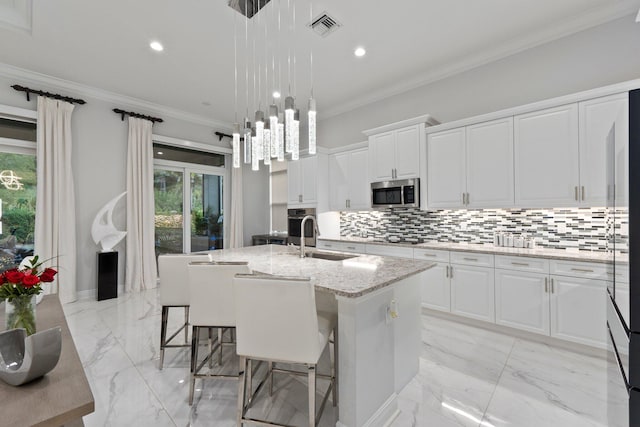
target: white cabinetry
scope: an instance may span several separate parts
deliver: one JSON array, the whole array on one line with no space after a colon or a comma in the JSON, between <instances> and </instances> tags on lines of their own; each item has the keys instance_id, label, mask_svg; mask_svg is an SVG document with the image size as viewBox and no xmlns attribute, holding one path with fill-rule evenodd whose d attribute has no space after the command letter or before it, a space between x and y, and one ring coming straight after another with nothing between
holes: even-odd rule
<instances>
[{"instance_id":1,"label":"white cabinetry","mask_svg":"<svg viewBox=\"0 0 640 427\"><path fill-rule=\"evenodd\" d=\"M329 201L330 209L335 211L340 210L360 210L370 208L370 189L368 177L368 153L367 149L358 149L332 154L329 158Z\"/></svg>"},{"instance_id":2,"label":"white cabinetry","mask_svg":"<svg viewBox=\"0 0 640 427\"><path fill-rule=\"evenodd\" d=\"M547 260L532 258L498 256L496 260L495 287L496 323L502 325L542 334L549 335L550 330L549 309L549 264Z\"/></svg>"},{"instance_id":3,"label":"white cabinetry","mask_svg":"<svg viewBox=\"0 0 640 427\"><path fill-rule=\"evenodd\" d=\"M392 246L384 245L366 244L366 253L369 254L383 256L388 256L404 258L413 258L413 249L409 247L405 246Z\"/></svg>"},{"instance_id":4,"label":"white cabinetry","mask_svg":"<svg viewBox=\"0 0 640 427\"><path fill-rule=\"evenodd\" d=\"M576 103L520 115L514 116L515 192L515 204L519 207L556 207L577 205L579 193L578 108Z\"/></svg>"},{"instance_id":5,"label":"white cabinetry","mask_svg":"<svg viewBox=\"0 0 640 427\"><path fill-rule=\"evenodd\" d=\"M494 278L493 255L487 255L471 253L457 252L451 254L451 267L449 271L451 287L451 312L459 315L489 322L495 322L494 297Z\"/></svg>"},{"instance_id":6,"label":"white cabinetry","mask_svg":"<svg viewBox=\"0 0 640 427\"><path fill-rule=\"evenodd\" d=\"M323 249L335 251L346 252L362 253L362 254L366 253L366 244L362 243L352 242L338 241L334 241L318 240L315 246L319 249Z\"/></svg>"},{"instance_id":7,"label":"white cabinetry","mask_svg":"<svg viewBox=\"0 0 640 427\"><path fill-rule=\"evenodd\" d=\"M444 208L467 207L473 208L490 207L512 207L514 202L513 131L513 118L506 118L459 128L428 135L427 150L427 175L428 179L427 204L428 208Z\"/></svg>"},{"instance_id":8,"label":"white cabinetry","mask_svg":"<svg viewBox=\"0 0 640 427\"><path fill-rule=\"evenodd\" d=\"M580 192L579 197L581 205L588 206L605 206L607 194L607 184L605 166L606 148L605 140L612 127L616 123L616 132L622 132L626 135L616 135L617 139L628 141L628 93L623 93L589 100L579 103L579 111L580 127L579 131L580 141Z\"/></svg>"},{"instance_id":9,"label":"white cabinetry","mask_svg":"<svg viewBox=\"0 0 640 427\"><path fill-rule=\"evenodd\" d=\"M450 278L449 251L433 250L414 248L414 259L421 259L435 262L435 266L425 271L422 275L422 284L421 288L422 300L422 306L428 308L441 311L450 312L451 310Z\"/></svg>"},{"instance_id":10,"label":"white cabinetry","mask_svg":"<svg viewBox=\"0 0 640 427\"><path fill-rule=\"evenodd\" d=\"M398 179L417 178L420 173L420 145L424 137L424 123L403 128L370 135L369 140L369 166L370 170L369 177L370 182Z\"/></svg>"},{"instance_id":11,"label":"white cabinetry","mask_svg":"<svg viewBox=\"0 0 640 427\"><path fill-rule=\"evenodd\" d=\"M319 211L326 210L327 206L327 189L326 187L328 179L327 175L328 171L327 155L318 153L317 155L301 158L296 161L289 161L287 167L288 195L288 208L316 207Z\"/></svg>"}]
</instances>

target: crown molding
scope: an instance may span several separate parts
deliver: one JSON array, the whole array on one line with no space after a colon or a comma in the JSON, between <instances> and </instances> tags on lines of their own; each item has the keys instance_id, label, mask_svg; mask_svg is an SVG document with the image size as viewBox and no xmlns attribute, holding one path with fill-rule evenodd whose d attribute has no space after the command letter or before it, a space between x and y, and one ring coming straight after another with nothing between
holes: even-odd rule
<instances>
[{"instance_id":1,"label":"crown molding","mask_svg":"<svg viewBox=\"0 0 640 427\"><path fill-rule=\"evenodd\" d=\"M170 107L98 88L40 73L30 70L17 67L4 63L0 63L0 76L10 79L15 79L22 83L37 84L44 85L46 89L51 90L72 92L76 96L82 96L112 103L117 104L124 108L140 109L147 113L155 115L163 115L195 124L210 126L217 130L231 132L232 128L229 123L190 113Z\"/></svg>"},{"instance_id":2,"label":"crown molding","mask_svg":"<svg viewBox=\"0 0 640 427\"><path fill-rule=\"evenodd\" d=\"M518 53L605 23L610 21L637 13L637 3L633 0L624 0L612 5L608 4L603 7L588 11L574 18L546 28L531 35L510 41L491 49L485 50L476 55L468 56L464 59L443 67L439 67L415 79L410 79L398 84L388 86L384 89L371 92L367 95L325 110L318 116L318 120L324 120L385 99L435 82Z\"/></svg>"},{"instance_id":3,"label":"crown molding","mask_svg":"<svg viewBox=\"0 0 640 427\"><path fill-rule=\"evenodd\" d=\"M376 134L419 124L424 124L427 126L433 126L438 125L441 123L428 114L420 116L400 121L393 123L362 131L366 136L370 136Z\"/></svg>"}]
</instances>

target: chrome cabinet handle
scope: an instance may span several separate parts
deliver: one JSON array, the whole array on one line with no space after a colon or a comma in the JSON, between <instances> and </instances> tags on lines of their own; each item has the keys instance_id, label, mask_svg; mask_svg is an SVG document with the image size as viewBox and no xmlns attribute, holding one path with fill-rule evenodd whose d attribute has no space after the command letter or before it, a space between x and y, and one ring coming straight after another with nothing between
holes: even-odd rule
<instances>
[{"instance_id":1,"label":"chrome cabinet handle","mask_svg":"<svg viewBox=\"0 0 640 427\"><path fill-rule=\"evenodd\" d=\"M451 265L449 268L449 277L452 278L453 278L453 268Z\"/></svg>"},{"instance_id":2,"label":"chrome cabinet handle","mask_svg":"<svg viewBox=\"0 0 640 427\"><path fill-rule=\"evenodd\" d=\"M353 246L347 246L347 249L353 250L357 249Z\"/></svg>"},{"instance_id":3,"label":"chrome cabinet handle","mask_svg":"<svg viewBox=\"0 0 640 427\"><path fill-rule=\"evenodd\" d=\"M579 199L578 192L578 186L575 186L574 189L574 196L576 201L580 200Z\"/></svg>"},{"instance_id":4,"label":"chrome cabinet handle","mask_svg":"<svg viewBox=\"0 0 640 427\"><path fill-rule=\"evenodd\" d=\"M590 269L583 269L575 268L571 268L572 271L588 273L593 273L594 271Z\"/></svg>"},{"instance_id":5,"label":"chrome cabinet handle","mask_svg":"<svg viewBox=\"0 0 640 427\"><path fill-rule=\"evenodd\" d=\"M529 264L528 263L512 262L511 264L515 266L529 266Z\"/></svg>"},{"instance_id":6,"label":"chrome cabinet handle","mask_svg":"<svg viewBox=\"0 0 640 427\"><path fill-rule=\"evenodd\" d=\"M581 197L584 202L585 199L585 188L583 185L581 188Z\"/></svg>"},{"instance_id":7,"label":"chrome cabinet handle","mask_svg":"<svg viewBox=\"0 0 640 427\"><path fill-rule=\"evenodd\" d=\"M545 277L544 282L545 289L545 293L548 293L548 279L549 278Z\"/></svg>"},{"instance_id":8,"label":"chrome cabinet handle","mask_svg":"<svg viewBox=\"0 0 640 427\"><path fill-rule=\"evenodd\" d=\"M323 245L326 247L332 247L332 245L328 244Z\"/></svg>"},{"instance_id":9,"label":"chrome cabinet handle","mask_svg":"<svg viewBox=\"0 0 640 427\"><path fill-rule=\"evenodd\" d=\"M447 266L445 266L445 277L448 278L449 276L449 267Z\"/></svg>"},{"instance_id":10,"label":"chrome cabinet handle","mask_svg":"<svg viewBox=\"0 0 640 427\"><path fill-rule=\"evenodd\" d=\"M464 258L463 259L463 260L467 261L471 261L476 262L479 260L476 258L470 258L466 257Z\"/></svg>"},{"instance_id":11,"label":"chrome cabinet handle","mask_svg":"<svg viewBox=\"0 0 640 427\"><path fill-rule=\"evenodd\" d=\"M552 278L550 279L551 283L551 293L554 293L554 279Z\"/></svg>"},{"instance_id":12,"label":"chrome cabinet handle","mask_svg":"<svg viewBox=\"0 0 640 427\"><path fill-rule=\"evenodd\" d=\"M462 204L465 205L465 194L463 191L462 196Z\"/></svg>"},{"instance_id":13,"label":"chrome cabinet handle","mask_svg":"<svg viewBox=\"0 0 640 427\"><path fill-rule=\"evenodd\" d=\"M430 257L437 257L437 255L435 254L423 253L423 256Z\"/></svg>"},{"instance_id":14,"label":"chrome cabinet handle","mask_svg":"<svg viewBox=\"0 0 640 427\"><path fill-rule=\"evenodd\" d=\"M466 205L469 205L470 201L469 203L469 193L465 193L466 195Z\"/></svg>"}]
</instances>

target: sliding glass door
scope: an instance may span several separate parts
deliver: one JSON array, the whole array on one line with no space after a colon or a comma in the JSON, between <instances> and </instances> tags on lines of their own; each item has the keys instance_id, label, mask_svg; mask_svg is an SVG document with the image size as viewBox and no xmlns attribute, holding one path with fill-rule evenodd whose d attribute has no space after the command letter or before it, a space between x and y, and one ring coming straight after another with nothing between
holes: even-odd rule
<instances>
[{"instance_id":1,"label":"sliding glass door","mask_svg":"<svg viewBox=\"0 0 640 427\"><path fill-rule=\"evenodd\" d=\"M167 253L187 253L224 248L225 228L224 216L226 171L224 167L210 166L181 162L157 157L165 156L169 150L155 148L154 192L155 200L155 227L156 255ZM211 160L211 153L203 153ZM224 156L216 155L222 157L222 165L224 165Z\"/></svg>"}]
</instances>

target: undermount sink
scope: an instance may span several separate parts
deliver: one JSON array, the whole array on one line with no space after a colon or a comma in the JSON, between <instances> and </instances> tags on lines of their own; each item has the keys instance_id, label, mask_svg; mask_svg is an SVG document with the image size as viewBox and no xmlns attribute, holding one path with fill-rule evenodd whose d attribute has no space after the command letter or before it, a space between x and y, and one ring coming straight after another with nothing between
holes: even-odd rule
<instances>
[{"instance_id":1,"label":"undermount sink","mask_svg":"<svg viewBox=\"0 0 640 427\"><path fill-rule=\"evenodd\" d=\"M312 258L316 258L325 260L336 261L340 261L352 258L357 257L357 255L349 255L332 253L322 252L307 252L304 257Z\"/></svg>"}]
</instances>

